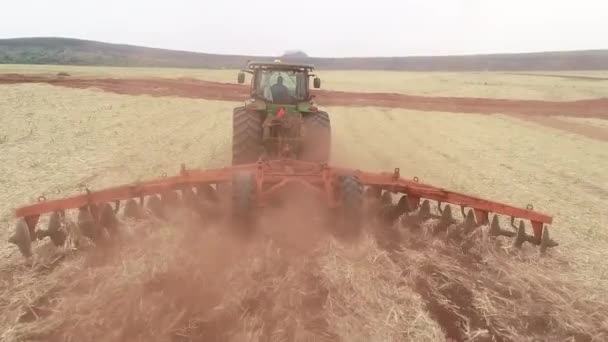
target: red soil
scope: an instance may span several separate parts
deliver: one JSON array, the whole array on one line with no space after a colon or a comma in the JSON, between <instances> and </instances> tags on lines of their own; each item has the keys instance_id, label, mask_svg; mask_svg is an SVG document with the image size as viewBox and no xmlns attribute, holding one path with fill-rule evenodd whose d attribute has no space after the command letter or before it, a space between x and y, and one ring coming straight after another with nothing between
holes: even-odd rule
<instances>
[{"instance_id":1,"label":"red soil","mask_svg":"<svg viewBox=\"0 0 608 342\"><path fill-rule=\"evenodd\" d=\"M424 111L438 111L445 112L491 114L498 113L515 115L520 118L601 140L608 140L608 131L602 128L579 124L566 123L546 118L556 116L585 117L608 119L608 98L590 99L574 101L554 101L450 97L434 97L387 93L369 93L323 90L314 92L316 101L323 106L366 106L400 108ZM108 92L133 95L174 96L215 100L240 101L248 98L248 87L236 84L213 82L187 78L175 79L150 78L146 79L124 79L69 77L57 77L53 75L36 75L2 74L0 78L0 84L41 83L73 88L97 88Z\"/></svg>"},{"instance_id":2,"label":"red soil","mask_svg":"<svg viewBox=\"0 0 608 342\"><path fill-rule=\"evenodd\" d=\"M401 108L428 111L437 111L467 113L480 113L489 114L494 113L549 116L559 115L563 116L608 118L608 98L582 100L576 101L551 101L450 97L432 97L385 93L366 93L323 90L315 92L317 102L324 106L371 106ZM247 97L248 87L236 84L213 82L191 79L130 79L53 77L36 75L29 76L14 74L0 75L0 84L27 83L46 83L54 85L75 88L98 88L109 92L134 95L173 96L219 100L239 101Z\"/></svg>"}]
</instances>

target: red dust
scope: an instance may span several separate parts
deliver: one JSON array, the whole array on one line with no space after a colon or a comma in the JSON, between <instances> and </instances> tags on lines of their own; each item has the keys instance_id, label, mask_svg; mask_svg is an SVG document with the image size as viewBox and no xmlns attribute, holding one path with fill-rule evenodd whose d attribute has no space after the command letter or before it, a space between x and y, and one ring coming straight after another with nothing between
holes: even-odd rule
<instances>
[{"instance_id":1,"label":"red dust","mask_svg":"<svg viewBox=\"0 0 608 342\"><path fill-rule=\"evenodd\" d=\"M226 221L202 221L187 210L175 210L166 221L129 223L120 227L123 233L108 246L99 246L80 259L66 254L61 265L38 280L32 292L40 295L25 307L14 337L18 340L40 339L51 341L77 340L82 341L108 340L113 341L214 341L243 340L246 333L266 340L287 334L300 324L321 329L314 334L333 336L322 310L327 292L316 278L317 268L313 261L320 245L329 235L321 221L318 202L306 196L292 196L290 201L282 201L281 207L266 209L251 234L244 234Z\"/></svg>"}]
</instances>

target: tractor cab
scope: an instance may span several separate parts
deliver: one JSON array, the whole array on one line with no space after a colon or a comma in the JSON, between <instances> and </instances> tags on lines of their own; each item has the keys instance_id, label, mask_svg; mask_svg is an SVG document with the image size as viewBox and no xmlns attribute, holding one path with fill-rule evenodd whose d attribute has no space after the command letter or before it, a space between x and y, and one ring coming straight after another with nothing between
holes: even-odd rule
<instances>
[{"instance_id":1,"label":"tractor cab","mask_svg":"<svg viewBox=\"0 0 608 342\"><path fill-rule=\"evenodd\" d=\"M250 62L238 75L238 83L245 83L246 73L252 74L250 96L245 102L245 106L233 109L233 165L257 162L260 159L300 159L327 162L330 150L330 120L327 113L319 110L312 100L313 96L310 91L310 82L313 77L313 88L320 88L321 81L313 73L313 65L284 63L278 60L273 62Z\"/></svg>"},{"instance_id":2,"label":"tractor cab","mask_svg":"<svg viewBox=\"0 0 608 342\"><path fill-rule=\"evenodd\" d=\"M242 84L245 82L245 72L253 75L251 82L251 95L253 99L262 101L268 104L291 105L296 105L303 102L309 102L312 98L309 89L309 81L311 77L315 77L313 83L314 88L320 88L321 81L312 72L314 68L312 65L283 63L278 60L274 62L252 62L248 63L247 68L239 73L238 78L238 82Z\"/></svg>"}]
</instances>

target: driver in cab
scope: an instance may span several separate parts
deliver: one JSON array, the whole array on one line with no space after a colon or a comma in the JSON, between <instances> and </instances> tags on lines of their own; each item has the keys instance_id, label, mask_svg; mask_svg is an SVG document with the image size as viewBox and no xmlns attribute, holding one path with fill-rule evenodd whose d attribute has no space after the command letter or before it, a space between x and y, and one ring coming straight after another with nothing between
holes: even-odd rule
<instances>
[{"instance_id":1,"label":"driver in cab","mask_svg":"<svg viewBox=\"0 0 608 342\"><path fill-rule=\"evenodd\" d=\"M282 76L278 76L277 81L271 88L272 98L273 98L273 102L282 103L289 102L289 98L288 89L283 83L283 78Z\"/></svg>"}]
</instances>

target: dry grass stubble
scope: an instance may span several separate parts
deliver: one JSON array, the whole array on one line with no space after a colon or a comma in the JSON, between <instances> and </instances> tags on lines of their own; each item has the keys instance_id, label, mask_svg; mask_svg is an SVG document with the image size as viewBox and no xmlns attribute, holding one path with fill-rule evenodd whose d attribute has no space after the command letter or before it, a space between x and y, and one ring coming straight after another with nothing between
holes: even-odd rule
<instances>
[{"instance_id":1,"label":"dry grass stubble","mask_svg":"<svg viewBox=\"0 0 608 342\"><path fill-rule=\"evenodd\" d=\"M443 341L446 336L457 341L527 341L548 340L599 341L608 339L608 303L603 302L596 284L570 277L568 265L553 257L539 258L535 249L528 246L521 251L510 248L506 240L488 238L484 227L471 237L474 243L470 249L420 230L395 226L402 247L397 250L385 250L376 242L381 232L373 222L358 240L337 240L316 224L303 234L306 223L293 217L294 225L278 229L285 216L275 219L273 212L265 215L257 234L248 238L233 234L226 224L212 222L204 226L183 212L176 212L169 222L151 221L127 224L120 242L113 246L65 256L66 260L55 266L49 264L58 254L48 254L32 266L19 265L12 282L2 287L0 325L5 328L0 338L7 341L329 341Z\"/></svg>"},{"instance_id":2,"label":"dry grass stubble","mask_svg":"<svg viewBox=\"0 0 608 342\"><path fill-rule=\"evenodd\" d=\"M288 227L282 231L273 224L263 223L258 234L249 240L227 233L225 224L213 224L203 229L199 223L180 221L171 223L153 222L126 225L121 243L107 250L97 249L85 254L67 255L68 262L62 262L49 274L40 266L55 258L53 254L33 267L20 266L19 277L3 289L2 298L10 298L1 308L0 323L5 329L0 339L8 341L36 340L53 341L249 341L386 341L409 340L441 341L443 334L438 325L422 309L423 303L416 293L402 286L401 271L371 239L364 237L357 243L341 243L319 228L311 227L313 239L304 240L290 233L303 227ZM272 214L265 219L272 221Z\"/></svg>"},{"instance_id":3,"label":"dry grass stubble","mask_svg":"<svg viewBox=\"0 0 608 342\"><path fill-rule=\"evenodd\" d=\"M604 302L597 283L571 277L571 266L552 255L540 259L535 248L528 246L520 251L511 247L511 241L502 238L496 239L487 237L487 227L482 227L483 232L474 237L477 241L472 249L465 252L462 245L447 242L442 238L417 237L409 234L403 241L404 248L393 255L393 259L404 269L403 276L419 290L427 302L427 309L435 319L439 319L448 336L457 340L492 341L601 341L608 338L608 303Z\"/></svg>"}]
</instances>

